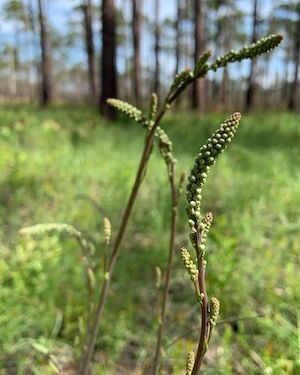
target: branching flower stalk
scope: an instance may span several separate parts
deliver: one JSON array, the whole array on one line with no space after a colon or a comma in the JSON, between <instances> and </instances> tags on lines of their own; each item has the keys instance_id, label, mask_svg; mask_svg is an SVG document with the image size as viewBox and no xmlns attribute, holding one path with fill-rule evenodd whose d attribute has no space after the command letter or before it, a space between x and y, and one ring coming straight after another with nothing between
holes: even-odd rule
<instances>
[{"instance_id":1,"label":"branching flower stalk","mask_svg":"<svg viewBox=\"0 0 300 375\"><path fill-rule=\"evenodd\" d=\"M132 189L111 252L105 266L106 270L103 284L100 293L94 319L86 339L80 371L81 375L89 375L91 362L102 317L111 279L119 254L122 241L141 185L147 170L147 166L151 155L155 139L160 140L162 135L160 123L166 112L175 101L189 85L194 83L197 79L205 77L210 70L214 71L230 63L248 58L253 58L274 48L280 43L282 36L277 34L268 36L253 44L238 51L232 51L216 60L211 66L208 62L210 55L209 51L204 52L200 57L193 70L185 69L176 76L162 105L157 110L157 98L153 95L149 115L144 115L140 110L129 104L116 99L109 99L108 103L147 129L147 133L143 150ZM202 303L204 330L201 347L207 345L205 341L207 337L208 305L204 280L205 261L203 248L208 230L208 222L198 217L201 198L201 194L196 193L197 187L205 178L207 171L203 170L200 174L192 175L188 194L190 202L189 217L191 228L191 240L197 252L197 268L199 272L198 283L195 283L197 298ZM55 227L56 224L50 224L45 232L58 231L66 231L75 237L85 252L86 250L85 243L78 232L73 227L63 224ZM210 142L203 154L203 158L199 161L200 171L203 163L207 162L207 167L213 164L212 157L217 155L206 156L210 149L210 145L213 144L214 153L223 150L224 143L216 136L216 143ZM192 374L198 374L202 359L203 350L198 349ZM92 294L94 286L93 275L88 262L86 268L87 282ZM175 175L175 164L174 170L171 162L171 175ZM41 227L35 227L34 232L46 229ZM190 273L194 270L191 263L189 263ZM176 185L172 181L173 176L170 180L170 186ZM229 134L227 138L232 138Z\"/></svg>"},{"instance_id":2,"label":"branching flower stalk","mask_svg":"<svg viewBox=\"0 0 300 375\"><path fill-rule=\"evenodd\" d=\"M234 136L239 126L241 116L240 113L235 113L221 125L217 131L207 140L206 144L201 147L193 168L189 177L186 192L188 203L187 212L190 229L189 237L196 254L196 264L192 261L189 253L186 249L182 249L182 259L195 288L196 294L200 303L201 315L201 328L196 357L191 375L198 375L202 364L203 358L207 350L212 331L216 324L219 313L220 304L216 297L212 297L209 302L206 287L205 273L207 262L205 258L206 241L213 219L211 212L203 215L201 211L202 194L202 190L211 166L215 164L216 160L224 151ZM197 277L198 286L195 282Z\"/></svg>"},{"instance_id":3,"label":"branching flower stalk","mask_svg":"<svg viewBox=\"0 0 300 375\"><path fill-rule=\"evenodd\" d=\"M126 206L118 233L116 237L108 265L106 276L100 293L98 305L96 311L96 315L91 334L86 346L82 364L81 375L88 375L91 361L94 351L100 323L102 317L111 279L119 253L120 248L134 204L147 169L147 167L152 150L155 138L159 129L159 125L164 115L171 105L189 85L193 83L197 79L205 77L208 71L217 69L221 65L217 59L216 65L209 65L207 62L210 56L210 52L206 51L199 59L193 71L186 69L175 77L174 81L160 109L156 111L157 103L153 102L147 122L147 117L143 115L141 111L134 107L115 99L108 100L110 104L148 129L144 147L134 183ZM257 56L275 47L279 44L282 38L280 35L272 35L248 47L247 52L245 49L235 52L234 57L230 58L227 62L239 61L246 58ZM227 59L226 55L222 58Z\"/></svg>"},{"instance_id":4,"label":"branching flower stalk","mask_svg":"<svg viewBox=\"0 0 300 375\"><path fill-rule=\"evenodd\" d=\"M211 212L203 215L201 211L202 194L202 190L211 166L215 164L216 159L222 154L234 136L238 128L241 116L240 113L235 113L221 125L217 131L213 134L201 148L190 175L186 190L186 194L188 202L187 212L190 229L189 237L196 254L196 259L194 262L187 248L182 248L181 255L184 265L190 277L195 290L197 299L200 303L201 317L201 325L196 356L189 354L187 364L186 375L199 375L203 360L209 344L213 330L216 325L220 309L220 304L218 298L212 297L209 302L207 292L205 275L207 263L205 257L206 241L213 219ZM253 44L245 47L238 51L231 51L222 57L218 58L213 64L209 66L209 70L216 71L219 67L224 67L229 63L243 60L248 58L252 59L261 54L269 52L277 46L282 40L282 36L278 34L274 34L262 39Z\"/></svg>"},{"instance_id":5,"label":"branching flower stalk","mask_svg":"<svg viewBox=\"0 0 300 375\"><path fill-rule=\"evenodd\" d=\"M82 364L81 375L89 375L90 365L94 351L100 323L102 316L109 288L110 281L119 253L122 240L126 230L129 219L141 185L146 172L148 163L150 158L155 138L160 123L164 115L171 105L186 88L190 84L196 80L205 76L208 70L207 60L211 53L206 53L206 58L201 58L201 63L197 64L197 70L189 72L188 76L177 75L160 109L156 113L155 108L155 103L152 104L149 121L144 122L145 118L138 109L126 103L121 106L122 102L114 99L108 100L108 103L118 109L143 126L147 126L148 130L142 154L133 186L122 218L121 223L112 251L109 261L105 279L102 286L96 311L96 315L91 334L86 346Z\"/></svg>"}]
</instances>

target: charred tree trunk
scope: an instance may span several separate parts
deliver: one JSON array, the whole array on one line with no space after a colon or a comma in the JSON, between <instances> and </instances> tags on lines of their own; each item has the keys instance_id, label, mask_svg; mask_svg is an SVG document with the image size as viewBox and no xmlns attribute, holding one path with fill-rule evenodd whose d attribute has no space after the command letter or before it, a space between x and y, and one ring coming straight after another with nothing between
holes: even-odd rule
<instances>
[{"instance_id":1,"label":"charred tree trunk","mask_svg":"<svg viewBox=\"0 0 300 375\"><path fill-rule=\"evenodd\" d=\"M101 83L102 91L101 89L100 108L101 112L106 118L113 119L115 116L115 111L107 104L106 100L109 98L113 98L117 97L117 83L116 60L116 13L114 0L102 0L102 52L101 67L102 65L101 74L102 78Z\"/></svg>"},{"instance_id":2,"label":"charred tree trunk","mask_svg":"<svg viewBox=\"0 0 300 375\"><path fill-rule=\"evenodd\" d=\"M294 75L289 98L288 107L289 110L294 110L298 107L297 106L298 82L300 58L300 1L298 4L298 19L296 25L295 33L294 46Z\"/></svg>"},{"instance_id":3,"label":"charred tree trunk","mask_svg":"<svg viewBox=\"0 0 300 375\"><path fill-rule=\"evenodd\" d=\"M132 23L133 45L134 49L133 64L133 84L134 94L135 100L137 105L140 105L142 100L141 95L141 71L140 50L140 46L141 34L140 36L141 28L141 0L132 0Z\"/></svg>"},{"instance_id":4,"label":"charred tree trunk","mask_svg":"<svg viewBox=\"0 0 300 375\"><path fill-rule=\"evenodd\" d=\"M154 91L159 97L160 87L160 64L159 60L160 46L160 34L159 13L159 0L155 0L155 33L154 31L155 37L155 44L154 48L155 56L155 64L154 85Z\"/></svg>"},{"instance_id":5,"label":"charred tree trunk","mask_svg":"<svg viewBox=\"0 0 300 375\"><path fill-rule=\"evenodd\" d=\"M195 12L194 25L194 38L195 42L194 49L194 63L196 63L199 57L204 50L203 46L204 42L203 34L204 30L203 5L203 0L194 0L194 8ZM192 108L199 110L203 109L203 84L200 80L196 80L193 86L192 95Z\"/></svg>"},{"instance_id":6,"label":"charred tree trunk","mask_svg":"<svg viewBox=\"0 0 300 375\"><path fill-rule=\"evenodd\" d=\"M95 54L94 43L92 23L92 7L91 0L86 0L86 3L82 5L82 8L84 16L84 20L85 42L85 46L87 55L88 71L90 94L91 101L94 103L96 99L96 84L95 61Z\"/></svg>"},{"instance_id":7,"label":"charred tree trunk","mask_svg":"<svg viewBox=\"0 0 300 375\"><path fill-rule=\"evenodd\" d=\"M45 106L49 104L52 98L51 75L51 64L49 50L49 45L48 34L46 24L46 20L44 10L44 4L43 0L38 0L39 15L40 33L41 58L41 93L40 100L41 104Z\"/></svg>"},{"instance_id":8,"label":"charred tree trunk","mask_svg":"<svg viewBox=\"0 0 300 375\"><path fill-rule=\"evenodd\" d=\"M246 93L246 109L248 110L252 109L254 100L255 86L256 61L255 57L254 59L251 60L250 64L250 73L248 79L248 87ZM253 43L257 40L258 36L258 16L257 12L258 4L258 0L254 0L253 15L252 33L252 37L251 42Z\"/></svg>"}]
</instances>

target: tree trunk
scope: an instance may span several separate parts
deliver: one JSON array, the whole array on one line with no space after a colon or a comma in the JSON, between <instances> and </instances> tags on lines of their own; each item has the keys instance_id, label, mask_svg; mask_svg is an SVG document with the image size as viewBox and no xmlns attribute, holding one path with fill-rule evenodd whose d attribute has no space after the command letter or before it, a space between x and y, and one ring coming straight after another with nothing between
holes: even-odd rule
<instances>
[{"instance_id":1,"label":"tree trunk","mask_svg":"<svg viewBox=\"0 0 300 375\"><path fill-rule=\"evenodd\" d=\"M102 75L101 86L102 88L100 102L100 107L101 113L107 118L112 120L115 116L115 111L105 102L109 98L113 98L117 97L117 83L116 60L116 13L114 0L103 0L102 3L102 61L101 77Z\"/></svg>"},{"instance_id":2,"label":"tree trunk","mask_svg":"<svg viewBox=\"0 0 300 375\"><path fill-rule=\"evenodd\" d=\"M255 84L256 64L256 60L255 58L251 60L250 64L250 73L248 79L248 87L246 93L246 109L248 110L252 109L254 100L255 88ZM254 0L253 15L252 33L252 37L251 42L253 43L257 40L258 36L258 17L257 12L258 4L258 0Z\"/></svg>"},{"instance_id":3,"label":"tree trunk","mask_svg":"<svg viewBox=\"0 0 300 375\"><path fill-rule=\"evenodd\" d=\"M25 48L27 53L28 59L26 67L26 71L28 83L28 95L31 101L34 97L33 86L32 67L34 59L33 56L31 48L31 43L32 41L30 37L30 27L28 15L28 10L26 7L26 3L23 3L23 18L25 34L25 44L26 42Z\"/></svg>"},{"instance_id":4,"label":"tree trunk","mask_svg":"<svg viewBox=\"0 0 300 375\"><path fill-rule=\"evenodd\" d=\"M132 0L132 28L133 46L134 50L133 63L133 86L135 101L137 105L140 105L142 100L141 95L141 72L140 49L140 41L141 37L140 33L141 27L141 0Z\"/></svg>"},{"instance_id":5,"label":"tree trunk","mask_svg":"<svg viewBox=\"0 0 300 375\"><path fill-rule=\"evenodd\" d=\"M159 97L160 87L160 64L159 60L160 44L160 34L159 13L159 0L155 0L155 33L154 31L155 37L155 44L154 48L155 54L155 64L154 85L154 91Z\"/></svg>"},{"instance_id":6,"label":"tree trunk","mask_svg":"<svg viewBox=\"0 0 300 375\"><path fill-rule=\"evenodd\" d=\"M297 104L298 82L299 71L300 57L300 1L298 4L298 19L296 23L295 35L294 44L294 76L291 88L288 105L288 109L290 110L294 110L297 108Z\"/></svg>"},{"instance_id":7,"label":"tree trunk","mask_svg":"<svg viewBox=\"0 0 300 375\"><path fill-rule=\"evenodd\" d=\"M194 39L195 43L194 46L194 63L196 64L197 61L204 49L204 40L203 35L204 29L203 6L203 0L194 0L194 8L195 12L194 23ZM193 86L192 95L192 107L197 110L203 109L203 88L204 88L203 84L200 80L196 80Z\"/></svg>"},{"instance_id":8,"label":"tree trunk","mask_svg":"<svg viewBox=\"0 0 300 375\"><path fill-rule=\"evenodd\" d=\"M48 35L44 10L44 4L43 0L38 0L39 13L40 33L41 58L41 80L42 78L41 87L41 93L40 100L42 105L46 105L49 104L52 98L51 77L51 65L49 51L49 46Z\"/></svg>"},{"instance_id":9,"label":"tree trunk","mask_svg":"<svg viewBox=\"0 0 300 375\"><path fill-rule=\"evenodd\" d=\"M221 86L221 99L222 109L228 109L230 101L229 100L229 91L230 93L229 86L229 76L228 67L224 67L223 72Z\"/></svg>"},{"instance_id":10,"label":"tree trunk","mask_svg":"<svg viewBox=\"0 0 300 375\"><path fill-rule=\"evenodd\" d=\"M177 73L178 73L179 69L180 55L180 34L181 14L181 0L177 0L177 16L175 22L176 43L175 50L175 59L174 78Z\"/></svg>"},{"instance_id":11,"label":"tree trunk","mask_svg":"<svg viewBox=\"0 0 300 375\"><path fill-rule=\"evenodd\" d=\"M92 103L95 103L96 96L95 61L95 53L93 37L92 18L92 5L91 0L86 0L85 4L82 5L82 8L84 16L85 43L85 45L87 56L88 70L88 74L90 93L90 98Z\"/></svg>"},{"instance_id":12,"label":"tree trunk","mask_svg":"<svg viewBox=\"0 0 300 375\"><path fill-rule=\"evenodd\" d=\"M17 92L17 86L16 71L15 52L13 47L9 46L7 48L8 57L8 61L9 71L10 71L8 85L9 83L9 93L12 98L16 98Z\"/></svg>"},{"instance_id":13,"label":"tree trunk","mask_svg":"<svg viewBox=\"0 0 300 375\"><path fill-rule=\"evenodd\" d=\"M222 109L228 109L230 106L230 86L229 88L230 83L229 70L227 66L223 68L223 72L221 86L221 101ZM217 22L219 23L218 29L219 31L219 35L224 35L223 43L223 47L225 51L226 52L230 50L231 48L231 35L230 30L232 26L230 23L229 15L228 12L229 12L228 8L226 8L225 21L224 25L222 26L221 22Z\"/></svg>"}]
</instances>

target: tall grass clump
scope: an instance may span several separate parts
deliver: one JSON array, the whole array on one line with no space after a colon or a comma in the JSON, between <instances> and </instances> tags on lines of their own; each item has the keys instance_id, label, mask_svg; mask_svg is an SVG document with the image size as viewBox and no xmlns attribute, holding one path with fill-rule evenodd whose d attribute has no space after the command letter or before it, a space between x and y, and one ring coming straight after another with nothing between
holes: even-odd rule
<instances>
[{"instance_id":1,"label":"tall grass clump","mask_svg":"<svg viewBox=\"0 0 300 375\"><path fill-rule=\"evenodd\" d=\"M238 62L248 58L252 59L275 48L282 41L282 35L271 35L237 51L231 51L210 64L209 59L211 55L210 51L206 51L199 58L193 70L186 68L175 77L166 96L159 107L156 93L151 96L150 107L147 113L126 102L113 98L108 100L109 104L140 125L145 131L145 141L133 185L113 243L110 243L111 226L109 220L105 220L104 266L102 270L94 266L91 260L93 253L92 248L76 229L65 225L48 224L32 228L22 229L23 233L34 235L42 233L65 232L75 237L83 251L85 261L84 264L89 294L96 294L98 302L95 307L91 301L93 297L89 298L85 337L82 341L82 356L80 362L80 374L85 375L90 374L92 361L99 332L111 281L120 252L123 240L139 191L144 179L155 141L165 162L170 190L170 230L169 253L167 268L164 275L164 281L153 362L151 369L153 375L157 374L159 369L165 318L173 260L174 256L177 212L178 203L184 179L182 175L178 178L176 171L176 160L173 153L172 143L161 123L166 113L187 88L197 80L206 77L209 72L224 67L229 63ZM200 370L204 355L207 350L210 338L218 316L220 304L216 297L212 297L209 302L206 291L205 280L205 273L206 261L205 257L206 241L212 221L212 213L203 214L201 210L202 194L202 189L210 168L218 157L224 150L235 134L240 120L240 114L236 113L224 122L201 149L191 173L187 187L188 206L187 211L190 228L190 240L196 254L195 262L186 248L181 249L181 256L195 288L196 297L200 307L202 323L198 347L196 355L189 353L186 374L198 375ZM102 272L102 278L95 277L95 272Z\"/></svg>"}]
</instances>

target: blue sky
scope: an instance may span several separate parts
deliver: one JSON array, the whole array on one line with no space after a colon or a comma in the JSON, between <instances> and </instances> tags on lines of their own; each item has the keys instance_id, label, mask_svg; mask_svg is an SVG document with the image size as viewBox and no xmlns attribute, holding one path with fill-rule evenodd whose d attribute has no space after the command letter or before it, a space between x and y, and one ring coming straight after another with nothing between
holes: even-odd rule
<instances>
[{"instance_id":1,"label":"blue sky","mask_svg":"<svg viewBox=\"0 0 300 375\"><path fill-rule=\"evenodd\" d=\"M45 0L46 9L49 21L57 32L63 34L67 33L68 23L71 20L81 22L81 14L74 12L73 8L81 2L78 0ZM146 30L144 25L142 35L142 60L145 65L150 65L153 60L153 36ZM66 58L68 64L85 63L85 58L83 42L79 39L76 46L69 50ZM11 41L14 36L14 23L4 20L3 13L0 17L0 41L2 45ZM176 12L176 0L165 0L160 2L160 17L162 20L166 18L175 18ZM171 55L161 54L162 76L169 80L174 68L174 60ZM265 80L271 82L276 76L282 74L282 64L276 57L280 56L280 53L273 55L270 63L271 70ZM277 0L261 0L259 12L266 20L270 17L272 9ZM236 64L229 69L232 76L242 75L246 75L248 71L248 64L247 62L240 65ZM131 0L116 0L117 6L122 9L127 19L130 20L131 4ZM130 56L131 52L131 48L119 48L118 67L122 70L125 68L124 55ZM253 0L236 0L237 6L247 14L251 13ZM150 0L143 0L143 13L151 18L154 13L154 1ZM246 17L244 25L246 32L250 31L251 24L250 17ZM96 35L96 42L97 48L100 48L100 41L99 32ZM36 7L36 0L24 0L25 3L31 3ZM170 36L170 46L172 47L174 42L172 33ZM2 8L6 1L0 0L0 8ZM100 0L95 0L94 3L100 4ZM130 39L130 32L128 29L128 35Z\"/></svg>"}]
</instances>

